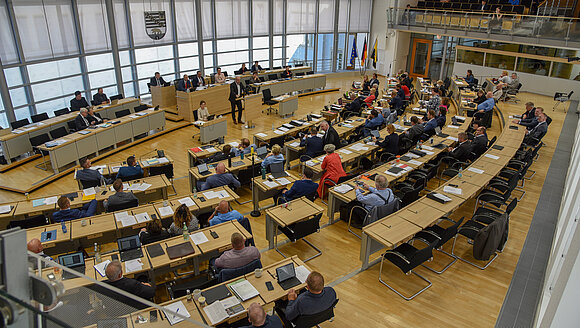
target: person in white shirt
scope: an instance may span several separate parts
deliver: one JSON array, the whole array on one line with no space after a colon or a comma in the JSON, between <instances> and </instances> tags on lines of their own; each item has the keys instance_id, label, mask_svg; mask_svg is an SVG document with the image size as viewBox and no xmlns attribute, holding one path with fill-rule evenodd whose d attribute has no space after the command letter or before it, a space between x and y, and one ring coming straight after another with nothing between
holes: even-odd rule
<instances>
[{"instance_id":1,"label":"person in white shirt","mask_svg":"<svg viewBox=\"0 0 580 328\"><path fill-rule=\"evenodd\" d=\"M197 112L198 120L203 121L207 121L209 116L209 112L206 106L206 102L203 100L201 101L200 102L200 106L197 110Z\"/></svg>"},{"instance_id":2,"label":"person in white shirt","mask_svg":"<svg viewBox=\"0 0 580 328\"><path fill-rule=\"evenodd\" d=\"M221 72L221 68L218 67L217 69L217 73L215 75L215 83L225 83L226 79L225 75Z\"/></svg>"}]
</instances>

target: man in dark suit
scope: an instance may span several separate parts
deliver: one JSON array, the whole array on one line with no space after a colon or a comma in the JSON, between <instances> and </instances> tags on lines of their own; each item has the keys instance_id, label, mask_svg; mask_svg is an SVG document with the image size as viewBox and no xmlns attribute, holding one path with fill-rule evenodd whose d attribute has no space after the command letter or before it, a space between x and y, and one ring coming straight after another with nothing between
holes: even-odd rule
<instances>
[{"instance_id":1,"label":"man in dark suit","mask_svg":"<svg viewBox=\"0 0 580 328\"><path fill-rule=\"evenodd\" d=\"M546 120L547 118L545 114L544 113L540 113L537 117L538 121L538 123L533 129L529 131L527 137L532 137L536 139L541 140L546 133L547 133L548 127Z\"/></svg>"},{"instance_id":2,"label":"man in dark suit","mask_svg":"<svg viewBox=\"0 0 580 328\"><path fill-rule=\"evenodd\" d=\"M469 141L465 132L459 132L458 137L457 146L454 148L448 147L449 152L448 155L462 162L466 162L468 160L471 149L471 145Z\"/></svg>"},{"instance_id":3,"label":"man in dark suit","mask_svg":"<svg viewBox=\"0 0 580 328\"><path fill-rule=\"evenodd\" d=\"M193 80L193 87L197 88L197 87L201 86L205 86L206 85L204 77L202 75L201 71L197 71L196 77Z\"/></svg>"},{"instance_id":4,"label":"man in dark suit","mask_svg":"<svg viewBox=\"0 0 580 328\"><path fill-rule=\"evenodd\" d=\"M126 204L132 202L137 199L135 195L131 192L123 192L123 183L121 179L116 179L113 184L113 187L116 193L110 196L109 196L107 200L104 205L106 210L108 210L109 206L117 206L122 204ZM138 200L137 203L138 206Z\"/></svg>"},{"instance_id":5,"label":"man in dark suit","mask_svg":"<svg viewBox=\"0 0 580 328\"><path fill-rule=\"evenodd\" d=\"M338 149L341 145L339 136L337 132L327 121L323 121L320 125L320 129L325 132L324 136L323 137L323 145L329 144L333 144Z\"/></svg>"},{"instance_id":6,"label":"man in dark suit","mask_svg":"<svg viewBox=\"0 0 580 328\"><path fill-rule=\"evenodd\" d=\"M416 116L412 116L411 118L411 122L412 126L405 133L408 138L413 141L415 141L418 137L422 135L424 130L422 124L419 124L419 120Z\"/></svg>"},{"instance_id":7,"label":"man in dark suit","mask_svg":"<svg viewBox=\"0 0 580 328\"><path fill-rule=\"evenodd\" d=\"M155 76L150 79L150 86L157 86L161 87L162 86L166 83L162 77L161 76L159 72L155 72Z\"/></svg>"},{"instance_id":8,"label":"man in dark suit","mask_svg":"<svg viewBox=\"0 0 580 328\"><path fill-rule=\"evenodd\" d=\"M110 285L147 300L152 300L155 295L155 289L150 284L141 282L137 280L123 277L122 266L121 262L117 260L110 262L106 267L105 272L108 279L106 283Z\"/></svg>"},{"instance_id":9,"label":"man in dark suit","mask_svg":"<svg viewBox=\"0 0 580 328\"><path fill-rule=\"evenodd\" d=\"M282 78L291 78L292 76L292 71L290 71L290 67L288 65L285 69L285 70L281 75Z\"/></svg>"},{"instance_id":10,"label":"man in dark suit","mask_svg":"<svg viewBox=\"0 0 580 328\"><path fill-rule=\"evenodd\" d=\"M90 159L86 157L79 159L82 170L78 170L76 173L76 179L78 180L90 182L96 182L99 184L101 184L103 180L107 184L111 183L111 180L105 179L99 171L91 168L92 163Z\"/></svg>"},{"instance_id":11,"label":"man in dark suit","mask_svg":"<svg viewBox=\"0 0 580 328\"><path fill-rule=\"evenodd\" d=\"M108 98L104 92L103 93L103 88L98 88L98 92L93 97L93 101L94 105L102 105L106 104L110 102Z\"/></svg>"},{"instance_id":12,"label":"man in dark suit","mask_svg":"<svg viewBox=\"0 0 580 328\"><path fill-rule=\"evenodd\" d=\"M254 65L251 67L251 71L253 72L257 72L262 71L262 67L259 65L258 61L255 61Z\"/></svg>"},{"instance_id":13,"label":"man in dark suit","mask_svg":"<svg viewBox=\"0 0 580 328\"><path fill-rule=\"evenodd\" d=\"M487 4L486 0L482 0L481 3L480 10L483 11L489 11L489 6Z\"/></svg>"},{"instance_id":14,"label":"man in dark suit","mask_svg":"<svg viewBox=\"0 0 580 328\"><path fill-rule=\"evenodd\" d=\"M295 181L291 188L289 190L285 188L280 191L274 198L275 204L281 203L285 203L298 198L305 196L309 196L314 195L318 188L318 183L313 182L312 179L314 174L312 170L308 168L305 168L302 174L302 179Z\"/></svg>"},{"instance_id":15,"label":"man in dark suit","mask_svg":"<svg viewBox=\"0 0 580 328\"><path fill-rule=\"evenodd\" d=\"M371 80L370 81L370 86L373 87L374 87L376 83L377 87L380 83L378 79L378 75L375 73L373 73L373 76Z\"/></svg>"},{"instance_id":16,"label":"man in dark suit","mask_svg":"<svg viewBox=\"0 0 580 328\"><path fill-rule=\"evenodd\" d=\"M403 97L400 96L399 92L395 91L393 91L391 95L391 99L388 103L391 110L395 110L399 111L403 106L404 93L403 92ZM401 91L403 90L401 89L400 89Z\"/></svg>"},{"instance_id":17,"label":"man in dark suit","mask_svg":"<svg viewBox=\"0 0 580 328\"><path fill-rule=\"evenodd\" d=\"M71 111L77 111L81 108L85 108L90 106L89 105L85 98L82 95L80 91L75 91L75 98L71 99L70 101L70 105Z\"/></svg>"},{"instance_id":18,"label":"man in dark suit","mask_svg":"<svg viewBox=\"0 0 580 328\"><path fill-rule=\"evenodd\" d=\"M487 150L488 139L486 133L486 128L482 126L481 126L476 129L472 143L471 141L472 147L472 152L474 152L478 158L480 156Z\"/></svg>"},{"instance_id":19,"label":"man in dark suit","mask_svg":"<svg viewBox=\"0 0 580 328\"><path fill-rule=\"evenodd\" d=\"M240 99L243 93L243 88L240 82L242 80L238 75L235 79L235 82L230 85L230 94L229 98L231 105L231 110L232 118L235 125L238 121L243 124L242 117L242 103ZM237 105L238 111L238 115L237 122L236 120L235 109Z\"/></svg>"},{"instance_id":20,"label":"man in dark suit","mask_svg":"<svg viewBox=\"0 0 580 328\"><path fill-rule=\"evenodd\" d=\"M177 90L180 91L186 92L188 90L192 88L192 84L187 74L186 73L183 77L183 79L178 83Z\"/></svg>"},{"instance_id":21,"label":"man in dark suit","mask_svg":"<svg viewBox=\"0 0 580 328\"><path fill-rule=\"evenodd\" d=\"M60 210L53 213L52 216L53 221L57 222L66 221L88 217L95 215L97 207L97 203L95 199L92 200L88 203L84 204L81 209L70 209L70 201L66 196L62 196L58 199L57 204Z\"/></svg>"},{"instance_id":22,"label":"man in dark suit","mask_svg":"<svg viewBox=\"0 0 580 328\"><path fill-rule=\"evenodd\" d=\"M82 109L81 107L79 114L76 116L75 121L75 127L77 131L83 130L84 129L91 125L91 123L88 117L88 109L83 107Z\"/></svg>"},{"instance_id":23,"label":"man in dark suit","mask_svg":"<svg viewBox=\"0 0 580 328\"><path fill-rule=\"evenodd\" d=\"M310 135L307 135L301 140L300 145L301 147L305 147L305 155L311 158L315 157L319 155L323 152L323 139L317 136L318 130L314 127L310 127Z\"/></svg>"}]
</instances>

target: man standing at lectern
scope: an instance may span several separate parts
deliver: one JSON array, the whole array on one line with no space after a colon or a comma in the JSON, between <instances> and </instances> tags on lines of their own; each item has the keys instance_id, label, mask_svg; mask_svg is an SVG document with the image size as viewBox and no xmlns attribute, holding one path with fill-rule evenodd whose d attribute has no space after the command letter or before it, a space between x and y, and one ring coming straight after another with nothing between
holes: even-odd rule
<instances>
[{"instance_id":1,"label":"man standing at lectern","mask_svg":"<svg viewBox=\"0 0 580 328\"><path fill-rule=\"evenodd\" d=\"M241 77L237 76L234 83L230 84L230 94L229 98L231 105L231 111L232 117L234 124L237 124L237 121L243 124L242 117L242 105L240 97L242 96L243 92L242 86L240 82L240 78ZM238 118L236 122L235 109L237 105L238 111Z\"/></svg>"}]
</instances>

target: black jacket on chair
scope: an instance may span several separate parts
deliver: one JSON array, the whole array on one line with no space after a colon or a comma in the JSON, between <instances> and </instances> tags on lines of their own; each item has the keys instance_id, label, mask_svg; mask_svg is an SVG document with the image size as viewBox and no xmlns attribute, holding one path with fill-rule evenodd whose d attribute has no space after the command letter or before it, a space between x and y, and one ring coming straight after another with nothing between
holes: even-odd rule
<instances>
[{"instance_id":1,"label":"black jacket on chair","mask_svg":"<svg viewBox=\"0 0 580 328\"><path fill-rule=\"evenodd\" d=\"M478 157L481 155L487 150L487 146L488 140L484 133L483 135L475 136L472 142L471 141L472 149L471 149Z\"/></svg>"}]
</instances>

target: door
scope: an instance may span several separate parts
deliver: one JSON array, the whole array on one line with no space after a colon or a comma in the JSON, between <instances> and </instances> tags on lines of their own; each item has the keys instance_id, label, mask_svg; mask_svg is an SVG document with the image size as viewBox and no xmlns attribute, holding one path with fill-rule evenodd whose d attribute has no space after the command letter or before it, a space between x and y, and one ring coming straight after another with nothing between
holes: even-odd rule
<instances>
[{"instance_id":1,"label":"door","mask_svg":"<svg viewBox=\"0 0 580 328\"><path fill-rule=\"evenodd\" d=\"M425 78L428 77L430 60L431 56L432 46L432 40L422 39L414 39L413 42L411 62L411 70L408 74L412 77L421 77Z\"/></svg>"}]
</instances>

